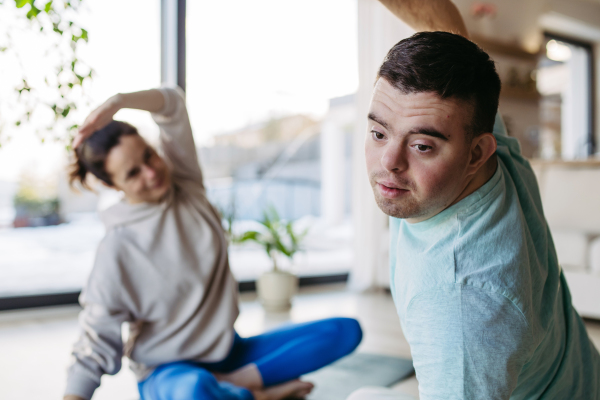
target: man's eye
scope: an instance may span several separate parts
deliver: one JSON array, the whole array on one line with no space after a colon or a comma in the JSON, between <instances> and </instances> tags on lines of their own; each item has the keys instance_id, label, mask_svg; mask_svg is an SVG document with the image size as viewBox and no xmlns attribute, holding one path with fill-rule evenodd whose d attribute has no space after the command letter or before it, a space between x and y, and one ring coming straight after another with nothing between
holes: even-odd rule
<instances>
[{"instance_id":1,"label":"man's eye","mask_svg":"<svg viewBox=\"0 0 600 400\"><path fill-rule=\"evenodd\" d=\"M146 149L144 156L144 161L148 161L151 157L152 156L152 152L148 149Z\"/></svg>"},{"instance_id":2,"label":"man's eye","mask_svg":"<svg viewBox=\"0 0 600 400\"><path fill-rule=\"evenodd\" d=\"M425 152L431 149L432 147L427 145L419 144L418 143L415 147L421 152Z\"/></svg>"},{"instance_id":3,"label":"man's eye","mask_svg":"<svg viewBox=\"0 0 600 400\"><path fill-rule=\"evenodd\" d=\"M381 133L377 131L372 131L374 136L377 140L381 140L385 138L385 136Z\"/></svg>"}]
</instances>

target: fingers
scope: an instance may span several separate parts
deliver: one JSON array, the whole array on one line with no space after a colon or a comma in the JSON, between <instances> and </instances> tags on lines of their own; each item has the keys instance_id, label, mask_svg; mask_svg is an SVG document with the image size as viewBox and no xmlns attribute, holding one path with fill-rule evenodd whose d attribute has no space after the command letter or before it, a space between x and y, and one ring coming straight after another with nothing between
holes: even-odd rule
<instances>
[{"instance_id":1,"label":"fingers","mask_svg":"<svg viewBox=\"0 0 600 400\"><path fill-rule=\"evenodd\" d=\"M81 135L77 134L74 138L72 144L72 148L75 149L83 142L83 138Z\"/></svg>"},{"instance_id":2,"label":"fingers","mask_svg":"<svg viewBox=\"0 0 600 400\"><path fill-rule=\"evenodd\" d=\"M101 129L107 125L112 121L112 115L105 115L99 114L94 111L86 119L82 125L79 129L73 141L72 147L77 148L81 143L95 132Z\"/></svg>"},{"instance_id":3,"label":"fingers","mask_svg":"<svg viewBox=\"0 0 600 400\"><path fill-rule=\"evenodd\" d=\"M84 142L83 141L93 134L97 129L94 129L94 125L90 124L86 124L84 121L84 125L81 126L78 131L73 140L72 147L75 149L80 145Z\"/></svg>"},{"instance_id":4,"label":"fingers","mask_svg":"<svg viewBox=\"0 0 600 400\"><path fill-rule=\"evenodd\" d=\"M94 132L103 128L111 122L114 115L120 108L119 97L113 96L100 106L91 112L84 121L73 141L72 147L77 148L87 137L91 136Z\"/></svg>"}]
</instances>

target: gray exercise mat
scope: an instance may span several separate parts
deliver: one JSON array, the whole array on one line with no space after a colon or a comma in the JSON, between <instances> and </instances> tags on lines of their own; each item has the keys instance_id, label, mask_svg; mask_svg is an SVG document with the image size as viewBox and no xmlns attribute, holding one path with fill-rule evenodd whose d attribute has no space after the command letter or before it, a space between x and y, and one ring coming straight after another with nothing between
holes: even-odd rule
<instances>
[{"instance_id":1,"label":"gray exercise mat","mask_svg":"<svg viewBox=\"0 0 600 400\"><path fill-rule=\"evenodd\" d=\"M320 370L303 376L301 379L315 383L315 387L306 400L344 400L354 391L365 386L390 386L408 377L415 372L411 360L401 358L362 353L354 353Z\"/></svg>"}]
</instances>

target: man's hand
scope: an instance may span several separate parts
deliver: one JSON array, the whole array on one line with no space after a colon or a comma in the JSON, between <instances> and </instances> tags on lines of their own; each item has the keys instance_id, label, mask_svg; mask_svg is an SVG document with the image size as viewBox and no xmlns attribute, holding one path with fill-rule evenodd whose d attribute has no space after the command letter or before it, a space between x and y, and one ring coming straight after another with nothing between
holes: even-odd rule
<instances>
[{"instance_id":1,"label":"man's hand","mask_svg":"<svg viewBox=\"0 0 600 400\"><path fill-rule=\"evenodd\" d=\"M118 94L111 97L100 106L91 112L80 127L73 141L72 148L77 148L86 138L90 136L96 131L102 128L112 121L113 117L121 108L121 95Z\"/></svg>"},{"instance_id":2,"label":"man's hand","mask_svg":"<svg viewBox=\"0 0 600 400\"><path fill-rule=\"evenodd\" d=\"M418 32L425 31L442 31L454 33L462 36L468 39L468 32L461 16L455 5L449 0L378 0L395 15Z\"/></svg>"}]
</instances>

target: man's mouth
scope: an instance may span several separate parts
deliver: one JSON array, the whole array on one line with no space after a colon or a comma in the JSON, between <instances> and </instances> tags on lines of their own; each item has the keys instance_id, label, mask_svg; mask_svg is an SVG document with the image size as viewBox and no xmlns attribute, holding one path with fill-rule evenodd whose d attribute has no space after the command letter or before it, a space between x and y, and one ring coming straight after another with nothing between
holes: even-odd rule
<instances>
[{"instance_id":1,"label":"man's mouth","mask_svg":"<svg viewBox=\"0 0 600 400\"><path fill-rule=\"evenodd\" d=\"M391 182L383 181L377 182L377 188L380 194L385 198L391 199L395 199L407 194L411 191L398 185Z\"/></svg>"}]
</instances>

